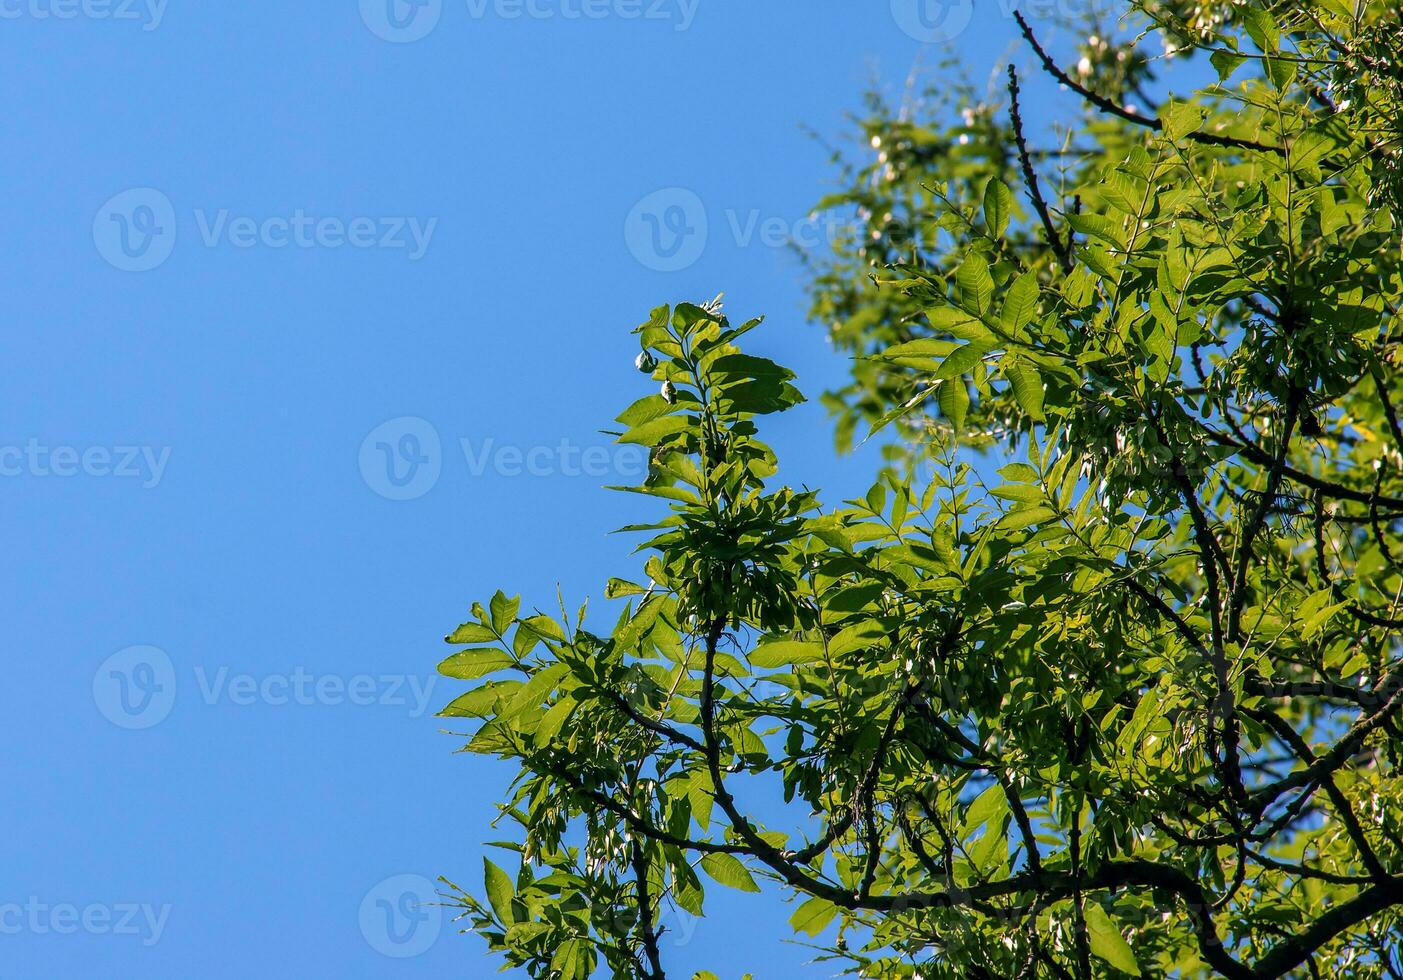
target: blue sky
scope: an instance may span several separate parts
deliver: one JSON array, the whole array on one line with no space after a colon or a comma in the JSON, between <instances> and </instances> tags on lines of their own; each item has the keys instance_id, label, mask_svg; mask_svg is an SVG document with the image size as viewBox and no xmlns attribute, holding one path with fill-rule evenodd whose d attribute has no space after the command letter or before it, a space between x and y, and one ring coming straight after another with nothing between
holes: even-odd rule
<instances>
[{"instance_id":1,"label":"blue sky","mask_svg":"<svg viewBox=\"0 0 1403 980\"><path fill-rule=\"evenodd\" d=\"M627 480L638 461L596 432L641 391L630 330L657 303L726 294L731 315L769 314L754 348L795 368L812 399L845 369L804 315L803 271L778 239L814 233L802 220L834 179L824 151L801 127L838 139L869 82L896 94L930 37L949 32L979 79L1013 46L1006 2L919 16L913 2L646 0L446 0L420 9L389 1L0 0L5 260L0 348L0 507L9 554L7 672L0 709L9 742L0 787L9 829L0 843L0 971L7 977L480 977L496 969L477 939L398 916L403 893L440 874L478 886L481 848L507 768L461 754L431 715L462 688L434 675L444 633L498 586L548 608L558 585L572 605L633 568L630 541L606 533L636 517L638 502L598 488ZM789 910L773 898L719 894L708 920L678 925L663 951L673 976L701 969L764 980L833 973L777 939ZM830 501L862 491L875 454L836 459L824 411L813 402L768 425L791 480L824 487Z\"/></svg>"}]
</instances>

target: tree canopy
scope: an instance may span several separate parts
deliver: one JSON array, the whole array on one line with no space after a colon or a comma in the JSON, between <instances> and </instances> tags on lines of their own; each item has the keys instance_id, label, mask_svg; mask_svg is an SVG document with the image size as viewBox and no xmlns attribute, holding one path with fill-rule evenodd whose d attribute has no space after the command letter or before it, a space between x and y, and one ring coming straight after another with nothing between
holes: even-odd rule
<instances>
[{"instance_id":1,"label":"tree canopy","mask_svg":"<svg viewBox=\"0 0 1403 980\"><path fill-rule=\"evenodd\" d=\"M803 400L791 371L742 347L759 320L733 325L718 303L659 306L636 331L653 389L619 415L619 440L651 449L640 509L642 569L607 581L605 596L627 601L615 623L596 625L561 601L548 613L498 593L446 638L460 647L439 670L474 684L442 712L469 737L465 749L515 762L520 771L501 813L515 831L505 869L489 860L482 887L451 892L467 922L506 962L536 978L665 977L657 924L668 904L702 914L708 888L771 889L793 900L793 931L836 967L862 977L1403 976L1403 646L1403 430L1399 418L1400 207L1403 203L1403 33L1395 5L1379 0L1145 2L1087 37L1067 66L1021 17L1029 58L1083 117L1063 133L1029 127L1020 100L1037 76L1010 68L997 98L965 87L894 110L875 100L862 124L863 149L841 159L848 186L822 206L857 215L860 232L814 262L813 315L854 360L850 384L828 395L842 445L873 436L890 444L889 460L865 497L834 506L783 484L762 424ZM788 813L746 805L755 787L780 788Z\"/></svg>"}]
</instances>

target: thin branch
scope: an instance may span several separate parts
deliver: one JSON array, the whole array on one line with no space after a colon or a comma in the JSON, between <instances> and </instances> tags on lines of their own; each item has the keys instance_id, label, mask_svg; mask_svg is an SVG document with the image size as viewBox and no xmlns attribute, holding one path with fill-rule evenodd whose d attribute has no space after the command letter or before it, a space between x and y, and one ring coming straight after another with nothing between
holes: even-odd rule
<instances>
[{"instance_id":1,"label":"thin branch","mask_svg":"<svg viewBox=\"0 0 1403 980\"><path fill-rule=\"evenodd\" d=\"M1156 117L1143 116L1131 111L1109 99L1094 92L1072 79L1057 65L1041 46L1021 13L1015 10L1014 16L1024 37L1033 49L1046 71L1060 83L1071 89L1097 108L1111 115L1158 132L1164 130L1164 123ZM1238 138L1198 132L1185 133L1185 138L1201 144L1268 152L1283 156L1288 152L1284 147Z\"/></svg>"},{"instance_id":2,"label":"thin branch","mask_svg":"<svg viewBox=\"0 0 1403 980\"><path fill-rule=\"evenodd\" d=\"M1049 245L1057 257L1064 274L1070 274L1074 268L1070 253L1053 224L1048 208L1042 194L1036 172L1033 168L1024 134L1019 98L1019 86L1016 68L1012 64L1008 68L1012 123L1022 169L1029 195L1047 236Z\"/></svg>"}]
</instances>

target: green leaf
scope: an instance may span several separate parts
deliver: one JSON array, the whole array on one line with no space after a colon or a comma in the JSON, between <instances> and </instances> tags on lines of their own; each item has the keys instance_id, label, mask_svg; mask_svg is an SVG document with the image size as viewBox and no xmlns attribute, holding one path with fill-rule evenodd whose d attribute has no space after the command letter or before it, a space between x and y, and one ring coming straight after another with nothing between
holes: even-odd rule
<instances>
[{"instance_id":1,"label":"green leaf","mask_svg":"<svg viewBox=\"0 0 1403 980\"><path fill-rule=\"evenodd\" d=\"M484 718L495 712L497 702L501 699L513 697L525 686L523 682L515 681L487 682L479 687L460 696L439 712L439 717L461 717Z\"/></svg>"},{"instance_id":2,"label":"green leaf","mask_svg":"<svg viewBox=\"0 0 1403 980\"><path fill-rule=\"evenodd\" d=\"M962 834L968 835L980 826L1008 812L1008 803L1006 794L998 783L994 783L985 789L969 806L962 825Z\"/></svg>"},{"instance_id":3,"label":"green leaf","mask_svg":"<svg viewBox=\"0 0 1403 980\"><path fill-rule=\"evenodd\" d=\"M1015 279L1009 288L1001 315L1001 324L1011 334L1016 334L1020 329L1033 321L1037 313L1040 295L1040 290L1035 273L1027 272Z\"/></svg>"},{"instance_id":4,"label":"green leaf","mask_svg":"<svg viewBox=\"0 0 1403 980\"><path fill-rule=\"evenodd\" d=\"M994 285L987 261L976 252L967 256L957 273L956 280L959 287L961 302L965 308L983 314L988 311L993 293Z\"/></svg>"},{"instance_id":5,"label":"green leaf","mask_svg":"<svg viewBox=\"0 0 1403 980\"><path fill-rule=\"evenodd\" d=\"M830 657L837 658L855 651L871 647L885 638L886 631L880 622L870 620L866 620L844 628L829 641L828 650Z\"/></svg>"},{"instance_id":6,"label":"green leaf","mask_svg":"<svg viewBox=\"0 0 1403 980\"><path fill-rule=\"evenodd\" d=\"M1042 506L1021 509L1013 511L1003 517L997 525L1000 530L1017 530L1048 521L1056 517L1056 511L1051 508Z\"/></svg>"},{"instance_id":7,"label":"green leaf","mask_svg":"<svg viewBox=\"0 0 1403 980\"><path fill-rule=\"evenodd\" d=\"M670 435L686 430L694 424L694 418L689 414L665 416L645 422L630 429L618 437L618 442L625 444L634 444L648 446L654 446Z\"/></svg>"},{"instance_id":8,"label":"green leaf","mask_svg":"<svg viewBox=\"0 0 1403 980\"><path fill-rule=\"evenodd\" d=\"M719 883L731 888L748 892L759 892L760 888L742 862L733 855L725 853L710 853L703 856L701 866L708 875Z\"/></svg>"},{"instance_id":9,"label":"green leaf","mask_svg":"<svg viewBox=\"0 0 1403 980\"><path fill-rule=\"evenodd\" d=\"M982 342L992 348L997 342L997 336L976 318L954 307L946 305L932 307L924 311L933 328L961 340Z\"/></svg>"},{"instance_id":10,"label":"green leaf","mask_svg":"<svg viewBox=\"0 0 1403 980\"><path fill-rule=\"evenodd\" d=\"M490 610L492 625L499 635L505 632L519 610L520 604L520 596L509 598L500 590L495 593L490 602Z\"/></svg>"},{"instance_id":11,"label":"green leaf","mask_svg":"<svg viewBox=\"0 0 1403 980\"><path fill-rule=\"evenodd\" d=\"M551 968L560 980L575 980L575 978L588 975L583 971L587 964L585 944L580 940L571 938L565 941L557 948L551 959Z\"/></svg>"},{"instance_id":12,"label":"green leaf","mask_svg":"<svg viewBox=\"0 0 1403 980\"><path fill-rule=\"evenodd\" d=\"M1074 230L1081 234L1107 242L1123 252L1126 247L1125 233L1120 222L1099 214L1091 213L1067 214L1067 220Z\"/></svg>"},{"instance_id":13,"label":"green leaf","mask_svg":"<svg viewBox=\"0 0 1403 980\"><path fill-rule=\"evenodd\" d=\"M1040 487L1022 484L1009 484L994 488L990 491L994 496L1005 499L1028 503L1038 503L1044 499L1043 491Z\"/></svg>"},{"instance_id":14,"label":"green leaf","mask_svg":"<svg viewBox=\"0 0 1403 980\"><path fill-rule=\"evenodd\" d=\"M1108 963L1117 970L1137 977L1141 975L1140 968L1131 948L1114 923L1099 904L1087 901L1083 909L1091 952Z\"/></svg>"},{"instance_id":15,"label":"green leaf","mask_svg":"<svg viewBox=\"0 0 1403 980\"><path fill-rule=\"evenodd\" d=\"M1020 463L1011 463L996 470L999 475L1012 482L1025 483L1033 483L1039 480L1038 471L1028 464Z\"/></svg>"},{"instance_id":16,"label":"green leaf","mask_svg":"<svg viewBox=\"0 0 1403 980\"><path fill-rule=\"evenodd\" d=\"M1247 57L1225 49L1214 50L1210 58L1211 63L1218 73L1220 83L1224 82L1243 64L1247 61Z\"/></svg>"},{"instance_id":17,"label":"green leaf","mask_svg":"<svg viewBox=\"0 0 1403 980\"><path fill-rule=\"evenodd\" d=\"M453 632L445 637L445 641L451 644L463 644L487 642L498 640L498 634L488 626L473 622L469 622L461 625Z\"/></svg>"},{"instance_id":18,"label":"green leaf","mask_svg":"<svg viewBox=\"0 0 1403 980\"><path fill-rule=\"evenodd\" d=\"M958 348L945 358L935 375L936 380L942 381L964 375L973 370L980 362L989 349L986 345L976 342L972 342Z\"/></svg>"},{"instance_id":19,"label":"green leaf","mask_svg":"<svg viewBox=\"0 0 1403 980\"><path fill-rule=\"evenodd\" d=\"M457 679L468 680L475 679L514 666L515 662L511 656L501 650L493 648L475 648L457 653L440 662L437 669L440 674Z\"/></svg>"},{"instance_id":20,"label":"green leaf","mask_svg":"<svg viewBox=\"0 0 1403 980\"><path fill-rule=\"evenodd\" d=\"M511 902L514 896L514 887L509 876L489 859L484 857L484 888L491 906L503 924L510 925L516 920Z\"/></svg>"},{"instance_id":21,"label":"green leaf","mask_svg":"<svg viewBox=\"0 0 1403 980\"><path fill-rule=\"evenodd\" d=\"M1178 140L1200 128L1206 115L1206 108L1198 102L1179 100L1172 100L1161 112L1161 118L1166 136L1171 140Z\"/></svg>"},{"instance_id":22,"label":"green leaf","mask_svg":"<svg viewBox=\"0 0 1403 980\"><path fill-rule=\"evenodd\" d=\"M1008 228L1012 203L1012 196L1008 187L996 177L991 177L986 184L983 199L983 207L986 224L991 235L995 238L1001 238Z\"/></svg>"},{"instance_id":23,"label":"green leaf","mask_svg":"<svg viewBox=\"0 0 1403 980\"><path fill-rule=\"evenodd\" d=\"M754 666L762 668L776 668L784 666L805 664L821 661L824 653L822 644L814 641L780 640L765 643L758 646L750 653L749 660Z\"/></svg>"},{"instance_id":24,"label":"green leaf","mask_svg":"<svg viewBox=\"0 0 1403 980\"><path fill-rule=\"evenodd\" d=\"M622 598L627 596L645 594L647 590L642 586L617 578L610 578L606 584L604 593L606 598L611 599Z\"/></svg>"},{"instance_id":25,"label":"green leaf","mask_svg":"<svg viewBox=\"0 0 1403 980\"><path fill-rule=\"evenodd\" d=\"M546 713L533 734L534 741L539 746L548 745L553 741L565 723L573 713L578 704L572 697L564 695Z\"/></svg>"},{"instance_id":26,"label":"green leaf","mask_svg":"<svg viewBox=\"0 0 1403 980\"><path fill-rule=\"evenodd\" d=\"M1266 75L1278 91L1283 91L1295 80L1297 69L1296 63L1291 58L1266 57L1265 62Z\"/></svg>"},{"instance_id":27,"label":"green leaf","mask_svg":"<svg viewBox=\"0 0 1403 980\"><path fill-rule=\"evenodd\" d=\"M617 421L630 428L680 410L679 406L668 403L660 394L655 393L639 399L617 417Z\"/></svg>"},{"instance_id":28,"label":"green leaf","mask_svg":"<svg viewBox=\"0 0 1403 980\"><path fill-rule=\"evenodd\" d=\"M939 403L942 414L951 424L957 432L963 429L970 403L969 395L963 377L954 377L940 382Z\"/></svg>"},{"instance_id":29,"label":"green leaf","mask_svg":"<svg viewBox=\"0 0 1403 980\"><path fill-rule=\"evenodd\" d=\"M952 347L951 342L929 338L922 338L891 346L882 352L881 356L885 358L907 358L918 357L936 359L944 358L951 353Z\"/></svg>"},{"instance_id":30,"label":"green leaf","mask_svg":"<svg viewBox=\"0 0 1403 980\"><path fill-rule=\"evenodd\" d=\"M1244 4L1237 8L1243 19L1244 28L1257 46L1265 53L1273 53L1278 50L1281 33L1278 25L1270 13L1260 7L1248 4Z\"/></svg>"},{"instance_id":31,"label":"green leaf","mask_svg":"<svg viewBox=\"0 0 1403 980\"><path fill-rule=\"evenodd\" d=\"M827 899L815 897L802 903L788 921L796 933L803 933L812 938L817 937L833 920L838 914L838 907Z\"/></svg>"},{"instance_id":32,"label":"green leaf","mask_svg":"<svg viewBox=\"0 0 1403 980\"><path fill-rule=\"evenodd\" d=\"M1043 421L1044 417L1043 410L1044 396L1042 379L1038 369L1026 361L1006 357L1001 367L1013 390L1014 396L1020 407L1035 421Z\"/></svg>"}]
</instances>

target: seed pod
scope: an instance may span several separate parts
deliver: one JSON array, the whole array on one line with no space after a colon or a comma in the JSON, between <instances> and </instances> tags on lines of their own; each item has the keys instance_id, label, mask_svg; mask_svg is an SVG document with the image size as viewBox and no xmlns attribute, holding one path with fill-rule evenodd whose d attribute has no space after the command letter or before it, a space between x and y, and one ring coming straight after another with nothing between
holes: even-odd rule
<instances>
[{"instance_id":1,"label":"seed pod","mask_svg":"<svg viewBox=\"0 0 1403 980\"><path fill-rule=\"evenodd\" d=\"M662 383L661 390L661 395L668 404L675 404L677 399L677 393L675 387L672 382L669 380Z\"/></svg>"},{"instance_id":2,"label":"seed pod","mask_svg":"<svg viewBox=\"0 0 1403 980\"><path fill-rule=\"evenodd\" d=\"M649 351L646 350L641 352L635 360L635 366L641 373L650 374L656 369L657 361Z\"/></svg>"}]
</instances>

